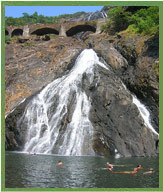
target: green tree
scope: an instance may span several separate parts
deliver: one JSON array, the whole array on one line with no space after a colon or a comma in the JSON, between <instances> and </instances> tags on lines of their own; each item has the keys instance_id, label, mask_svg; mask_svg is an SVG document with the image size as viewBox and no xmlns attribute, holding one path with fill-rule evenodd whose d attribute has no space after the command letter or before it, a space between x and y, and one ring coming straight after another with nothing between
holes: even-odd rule
<instances>
[{"instance_id":1,"label":"green tree","mask_svg":"<svg viewBox=\"0 0 163 192\"><path fill-rule=\"evenodd\" d=\"M123 11L125 10L121 7L117 7L110 10L109 9L108 16L109 21L107 21L105 25L102 26L102 29L107 32L111 34L114 34L123 30L125 30L130 33L139 33L143 35L158 35L159 33L159 8L153 6L145 9L143 8L138 10L134 13L127 11Z\"/></svg>"}]
</instances>

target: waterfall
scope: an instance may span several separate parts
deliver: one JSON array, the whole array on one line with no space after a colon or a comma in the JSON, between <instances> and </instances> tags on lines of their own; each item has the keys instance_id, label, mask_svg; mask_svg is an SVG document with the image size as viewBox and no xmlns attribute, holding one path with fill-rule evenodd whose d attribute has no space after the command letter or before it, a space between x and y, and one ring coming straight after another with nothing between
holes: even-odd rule
<instances>
[{"instance_id":1,"label":"waterfall","mask_svg":"<svg viewBox=\"0 0 163 192\"><path fill-rule=\"evenodd\" d=\"M103 12L99 12L102 14L102 18L105 18L106 17L104 13Z\"/></svg>"},{"instance_id":2,"label":"waterfall","mask_svg":"<svg viewBox=\"0 0 163 192\"><path fill-rule=\"evenodd\" d=\"M23 115L19 121L18 120L18 125L22 123L22 122L26 122L28 128L26 142L24 148L24 152L39 153L54 153L62 155L94 155L94 151L92 147L93 143L93 127L89 118L90 105L90 101L83 88L82 89L83 84L82 82L84 77L86 76L89 85L93 82L95 65L96 67L98 65L108 70L108 69L104 64L100 62L95 52L91 49L85 49L78 57L72 70L66 75L62 77L55 80L46 86L39 94L35 96L27 106Z\"/></svg>"},{"instance_id":3,"label":"waterfall","mask_svg":"<svg viewBox=\"0 0 163 192\"><path fill-rule=\"evenodd\" d=\"M104 11L105 18L107 18L107 15Z\"/></svg>"},{"instance_id":4,"label":"waterfall","mask_svg":"<svg viewBox=\"0 0 163 192\"><path fill-rule=\"evenodd\" d=\"M95 155L96 151L95 144L97 137L97 127L90 121L89 117L91 106L95 103L89 99L93 96L88 96L89 92L85 92L91 87L97 87L99 81L103 80L97 72L98 67L101 67L108 71L108 77L113 79L107 82L112 83L113 80L116 83L117 78L114 78L114 73L105 65L107 65L104 61L99 59L96 53L91 49L84 49L78 57L72 69L65 75L51 82L32 98L26 106L23 114L17 122L17 128L21 127L26 131L24 148L23 151L25 152L49 154L68 155L80 156L81 155ZM140 103L140 101L127 90L126 86L119 79L117 83L121 88L122 84L128 94L125 97L133 98L133 102L138 109L144 121L145 126L151 129L158 137L158 133L155 131L150 122L150 114L144 105ZM118 144L115 148L115 157L118 158L120 157ZM118 94L122 94L125 92L118 92ZM99 130L102 125L98 126ZM101 136L103 140L103 135L101 135ZM121 89L116 88L120 91ZM148 133L151 134L150 130Z\"/></svg>"},{"instance_id":5,"label":"waterfall","mask_svg":"<svg viewBox=\"0 0 163 192\"><path fill-rule=\"evenodd\" d=\"M137 107L140 113L140 114L144 121L144 125L148 127L153 133L159 136L159 135L155 130L151 124L150 119L150 114L145 105L140 102L135 95L131 94L123 82L122 83L122 84L126 91L127 91L132 95L133 101L133 102Z\"/></svg>"},{"instance_id":6,"label":"waterfall","mask_svg":"<svg viewBox=\"0 0 163 192\"><path fill-rule=\"evenodd\" d=\"M90 13L89 18L88 16L88 21L90 21L90 19L93 14L94 13Z\"/></svg>"},{"instance_id":7,"label":"waterfall","mask_svg":"<svg viewBox=\"0 0 163 192\"><path fill-rule=\"evenodd\" d=\"M144 106L146 105L144 105L138 100L136 96L132 95L133 99L133 102L137 107L144 121L144 125L148 127L148 128L152 130L152 132L156 134L157 135L159 135L155 130L151 124L150 121L150 114L146 107Z\"/></svg>"}]
</instances>

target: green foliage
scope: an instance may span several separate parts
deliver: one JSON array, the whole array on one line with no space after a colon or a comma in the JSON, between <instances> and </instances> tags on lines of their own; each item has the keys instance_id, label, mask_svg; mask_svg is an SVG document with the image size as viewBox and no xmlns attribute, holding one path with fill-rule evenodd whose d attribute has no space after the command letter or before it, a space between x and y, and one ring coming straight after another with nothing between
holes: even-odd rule
<instances>
[{"instance_id":1,"label":"green foliage","mask_svg":"<svg viewBox=\"0 0 163 192\"><path fill-rule=\"evenodd\" d=\"M101 25L101 29L102 31L106 31L106 32L110 31L111 27L111 21L106 21L106 24Z\"/></svg>"},{"instance_id":2,"label":"green foliage","mask_svg":"<svg viewBox=\"0 0 163 192\"><path fill-rule=\"evenodd\" d=\"M51 17L53 16L48 17L43 15L39 15L37 14L39 13L35 12L31 15L30 15L27 13L23 13L23 16L19 18L7 17L5 17L5 22L6 26L10 26L11 25L15 26L31 24L41 23L42 24L49 24L58 23L60 19L69 19L78 17L86 12L79 12L72 14L67 14Z\"/></svg>"},{"instance_id":3,"label":"green foliage","mask_svg":"<svg viewBox=\"0 0 163 192\"><path fill-rule=\"evenodd\" d=\"M56 18L63 19L70 19L78 17L82 15L82 14L86 14L85 13L84 11L80 12L77 12L73 14L66 14L60 15Z\"/></svg>"},{"instance_id":4,"label":"green foliage","mask_svg":"<svg viewBox=\"0 0 163 192\"><path fill-rule=\"evenodd\" d=\"M156 74L159 74L159 63L154 63L153 66L152 66Z\"/></svg>"},{"instance_id":5,"label":"green foliage","mask_svg":"<svg viewBox=\"0 0 163 192\"><path fill-rule=\"evenodd\" d=\"M120 31L126 29L126 28L128 25L128 17L131 15L130 12L125 12L124 14L122 7L118 7L111 9L108 13L108 18L110 19L110 23L107 24L107 28L109 28L110 32L110 34L115 34L115 33Z\"/></svg>"},{"instance_id":6,"label":"green foliage","mask_svg":"<svg viewBox=\"0 0 163 192\"><path fill-rule=\"evenodd\" d=\"M11 37L7 36L5 36L5 42L10 42L11 41Z\"/></svg>"},{"instance_id":7,"label":"green foliage","mask_svg":"<svg viewBox=\"0 0 163 192\"><path fill-rule=\"evenodd\" d=\"M24 47L31 47L35 45L31 42L28 42L28 41L24 43Z\"/></svg>"},{"instance_id":8,"label":"green foliage","mask_svg":"<svg viewBox=\"0 0 163 192\"><path fill-rule=\"evenodd\" d=\"M5 17L5 25L8 26L12 25L15 26L24 25L25 23L22 18L17 18L9 17Z\"/></svg>"},{"instance_id":9,"label":"green foliage","mask_svg":"<svg viewBox=\"0 0 163 192\"><path fill-rule=\"evenodd\" d=\"M6 36L5 37L5 43L13 41L17 41L17 37L9 37L8 35Z\"/></svg>"},{"instance_id":10,"label":"green foliage","mask_svg":"<svg viewBox=\"0 0 163 192\"><path fill-rule=\"evenodd\" d=\"M135 33L133 34L139 33L139 29L137 28L135 24L130 24L132 25L129 25L126 31L129 33Z\"/></svg>"},{"instance_id":11,"label":"green foliage","mask_svg":"<svg viewBox=\"0 0 163 192\"><path fill-rule=\"evenodd\" d=\"M111 19L115 19L121 16L122 11L122 7L115 7L117 8L110 9L110 11L108 13L108 17Z\"/></svg>"},{"instance_id":12,"label":"green foliage","mask_svg":"<svg viewBox=\"0 0 163 192\"><path fill-rule=\"evenodd\" d=\"M159 8L153 6L146 9L140 9L133 13L125 11L123 11L122 7L118 7L111 9L108 13L108 17L110 21L111 22L106 23L102 28L106 31L111 34L115 34L117 32L121 32L119 31L125 30L130 33L138 33L144 35L158 35L159 31Z\"/></svg>"},{"instance_id":13,"label":"green foliage","mask_svg":"<svg viewBox=\"0 0 163 192\"><path fill-rule=\"evenodd\" d=\"M131 21L134 25L135 30L139 33L140 33L144 35L149 34L154 34L158 33L159 29L159 11L158 7L150 7L147 9L141 9L136 12L131 18L130 21L131 19Z\"/></svg>"}]
</instances>

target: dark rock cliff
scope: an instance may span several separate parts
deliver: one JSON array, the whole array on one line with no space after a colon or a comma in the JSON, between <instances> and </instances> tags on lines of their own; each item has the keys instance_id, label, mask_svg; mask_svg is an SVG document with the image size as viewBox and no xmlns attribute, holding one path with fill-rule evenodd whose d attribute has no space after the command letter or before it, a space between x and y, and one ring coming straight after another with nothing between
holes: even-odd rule
<instances>
[{"instance_id":1,"label":"dark rock cliff","mask_svg":"<svg viewBox=\"0 0 163 192\"><path fill-rule=\"evenodd\" d=\"M110 72L103 71L97 72L96 76L98 80L97 87L91 87L89 94L92 100L92 110L90 114L90 118L94 125L96 133L96 141L94 144L95 149L102 155L115 155L116 150L123 156L155 156L157 152L157 148L156 144L158 137L154 134L145 126L144 127L143 119L141 119L140 114L137 108L133 103L131 95L127 92L121 83L120 79L116 77L114 73Z\"/></svg>"},{"instance_id":2,"label":"dark rock cliff","mask_svg":"<svg viewBox=\"0 0 163 192\"><path fill-rule=\"evenodd\" d=\"M121 34L122 35L114 36L100 35L97 37L91 36L88 40L87 38L87 43L92 45L93 48L104 58L106 62L110 64L117 76L119 76L126 85L128 89L136 95L147 107L151 112L151 120L154 127L159 133L159 41L158 37L151 37L145 36L145 37L137 35Z\"/></svg>"},{"instance_id":3,"label":"dark rock cliff","mask_svg":"<svg viewBox=\"0 0 163 192\"><path fill-rule=\"evenodd\" d=\"M103 34L91 34L83 35L82 42L73 37L67 38L60 38L56 37L49 41L37 40L31 37L28 44L13 43L6 46L6 67L5 65L6 74L6 150L21 150L24 144L24 140L26 133L26 126L17 127L17 122L20 118L26 105L35 94L50 82L68 72L73 65L75 59L82 49L87 47L91 47L109 64L112 69L110 73L106 73L102 68L100 72L96 72L95 79L91 86L87 87L87 80L83 79L83 83L87 88L87 94L91 99L92 106L89 118L93 124L95 129L94 149L99 155L114 156L116 149L123 156L155 156L158 151L158 138L149 129L144 126L143 121L138 112L138 110L132 102L132 98L128 94L120 83L120 78L127 85L128 89L132 92L150 109L152 117L152 124L158 132L159 128L159 120L158 116L159 104L159 78L158 39L154 38L134 36L135 37L122 34L116 37ZM24 98L28 98L23 103L19 104ZM16 109L11 112L14 107Z\"/></svg>"}]
</instances>

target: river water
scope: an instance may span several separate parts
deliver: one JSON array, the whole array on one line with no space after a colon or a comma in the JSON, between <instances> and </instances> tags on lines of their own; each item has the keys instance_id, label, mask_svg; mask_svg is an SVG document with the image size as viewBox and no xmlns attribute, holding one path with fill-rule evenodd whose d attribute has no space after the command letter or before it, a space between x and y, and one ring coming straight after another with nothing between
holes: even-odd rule
<instances>
[{"instance_id":1,"label":"river water","mask_svg":"<svg viewBox=\"0 0 163 192\"><path fill-rule=\"evenodd\" d=\"M155 188L159 187L159 158L127 158L109 159L104 157L96 156L67 156L45 155L27 155L23 153L10 152L6 152L5 169L5 180L6 188ZM114 174L107 169L106 162L111 162L114 166L115 164L114 171L130 171L140 163L144 168L144 170L139 170L138 174ZM149 174L143 175L143 172L148 171L150 167L154 168L155 172L153 174ZM63 163L63 166L57 166L57 163L60 159Z\"/></svg>"}]
</instances>

